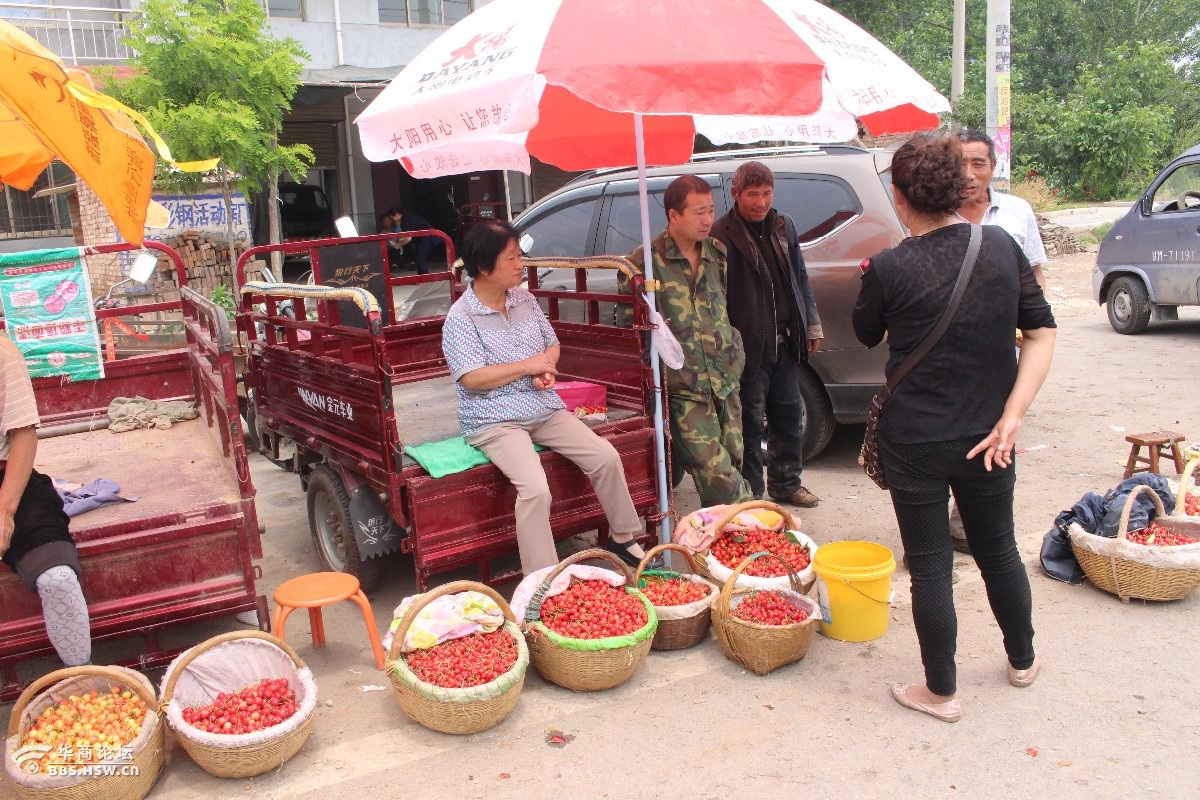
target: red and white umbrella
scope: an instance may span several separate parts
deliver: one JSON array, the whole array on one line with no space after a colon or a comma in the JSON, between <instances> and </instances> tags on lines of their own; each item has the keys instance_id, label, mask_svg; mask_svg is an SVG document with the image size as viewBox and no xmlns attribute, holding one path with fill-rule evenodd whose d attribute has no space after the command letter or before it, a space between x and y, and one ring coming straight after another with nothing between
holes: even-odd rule
<instances>
[{"instance_id":1,"label":"red and white umbrella","mask_svg":"<svg viewBox=\"0 0 1200 800\"><path fill-rule=\"evenodd\" d=\"M374 161L399 160L412 175L423 178L488 169L530 170L529 156L570 171L637 163L633 115L644 115L646 162L652 164L680 164L690 158L696 131L719 143L775 140L830 142L854 139L859 121L873 136L933 128L950 105L927 81L865 31L814 0L493 0L444 33L416 57L357 119L365 156Z\"/></svg>"},{"instance_id":2,"label":"red and white umbrella","mask_svg":"<svg viewBox=\"0 0 1200 800\"><path fill-rule=\"evenodd\" d=\"M422 178L494 169L530 171L530 156L569 171L637 164L639 171L643 245L648 250L651 233L645 179L646 164L680 164L690 159L697 130L716 143L779 140L810 142L850 141L860 122L873 136L933 128L950 105L929 83L869 34L814 0L493 0L445 32L420 53L357 118L363 153L372 161L399 160L410 174ZM670 538L661 391L656 391L655 427L662 540ZM657 339L652 337L651 358L656 390L662 388ZM645 262L646 276L651 287L652 261Z\"/></svg>"}]
</instances>

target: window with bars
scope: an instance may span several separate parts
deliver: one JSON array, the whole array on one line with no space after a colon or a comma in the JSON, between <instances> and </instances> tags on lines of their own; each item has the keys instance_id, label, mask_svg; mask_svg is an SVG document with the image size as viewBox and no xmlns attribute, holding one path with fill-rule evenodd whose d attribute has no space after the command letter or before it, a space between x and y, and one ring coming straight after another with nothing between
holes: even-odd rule
<instances>
[{"instance_id":1,"label":"window with bars","mask_svg":"<svg viewBox=\"0 0 1200 800\"><path fill-rule=\"evenodd\" d=\"M304 0L263 0L267 11L268 17L275 18L304 20Z\"/></svg>"},{"instance_id":2,"label":"window with bars","mask_svg":"<svg viewBox=\"0 0 1200 800\"><path fill-rule=\"evenodd\" d=\"M458 22L474 10L474 0L379 0L379 22L415 25L439 25L450 26Z\"/></svg>"},{"instance_id":3,"label":"window with bars","mask_svg":"<svg viewBox=\"0 0 1200 800\"><path fill-rule=\"evenodd\" d=\"M7 239L46 236L71 236L71 224L67 195L63 193L40 197L33 196L44 189L72 185L75 180L74 173L65 164L55 161L42 173L30 191L20 191L6 184L0 197L0 239Z\"/></svg>"}]
</instances>

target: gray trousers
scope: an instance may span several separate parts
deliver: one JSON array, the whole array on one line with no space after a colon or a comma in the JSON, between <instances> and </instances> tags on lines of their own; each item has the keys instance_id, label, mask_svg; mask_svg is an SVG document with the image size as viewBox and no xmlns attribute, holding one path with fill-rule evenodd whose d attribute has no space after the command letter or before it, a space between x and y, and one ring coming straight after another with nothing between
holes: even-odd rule
<instances>
[{"instance_id":1,"label":"gray trousers","mask_svg":"<svg viewBox=\"0 0 1200 800\"><path fill-rule=\"evenodd\" d=\"M549 521L551 498L546 476L533 445L538 444L561 454L577 465L587 475L604 510L612 533L617 535L641 533L643 527L630 496L620 456L610 442L595 434L571 412L560 410L540 424L524 425L513 423L499 424L467 437L466 441L480 450L505 474L517 489L516 530L522 571L526 574L559 562Z\"/></svg>"}]
</instances>

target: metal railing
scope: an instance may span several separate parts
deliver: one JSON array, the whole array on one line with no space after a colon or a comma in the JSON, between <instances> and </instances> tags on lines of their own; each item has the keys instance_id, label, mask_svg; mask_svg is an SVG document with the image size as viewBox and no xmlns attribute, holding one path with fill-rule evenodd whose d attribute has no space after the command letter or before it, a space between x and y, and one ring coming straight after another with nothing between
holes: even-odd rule
<instances>
[{"instance_id":1,"label":"metal railing","mask_svg":"<svg viewBox=\"0 0 1200 800\"><path fill-rule=\"evenodd\" d=\"M126 20L137 12L127 9L115 8L0 2L0 18L23 31L70 64L100 64L126 61L132 54L132 50L124 43L127 33Z\"/></svg>"},{"instance_id":2,"label":"metal railing","mask_svg":"<svg viewBox=\"0 0 1200 800\"><path fill-rule=\"evenodd\" d=\"M62 162L54 161L38 178L33 187L25 193L10 186L0 187L0 239L12 239L54 236L70 236L72 231L67 195L56 193L40 197L35 196L39 191L74 184L75 174Z\"/></svg>"}]
</instances>

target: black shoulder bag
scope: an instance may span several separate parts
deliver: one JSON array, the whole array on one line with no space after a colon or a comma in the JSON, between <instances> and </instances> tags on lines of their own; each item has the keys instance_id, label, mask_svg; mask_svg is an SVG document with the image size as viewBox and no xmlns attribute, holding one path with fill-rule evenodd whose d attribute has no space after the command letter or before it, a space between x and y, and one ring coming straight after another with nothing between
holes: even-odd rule
<instances>
[{"instance_id":1,"label":"black shoulder bag","mask_svg":"<svg viewBox=\"0 0 1200 800\"><path fill-rule=\"evenodd\" d=\"M982 236L981 225L972 225L968 247L948 305L935 326L915 350L910 353L887 381L885 387L873 397L868 411L866 432L858 461L866 473L881 489L889 489L878 448L878 427L881 411L901 381L933 347L946 332L960 304L979 254Z\"/></svg>"}]
</instances>

